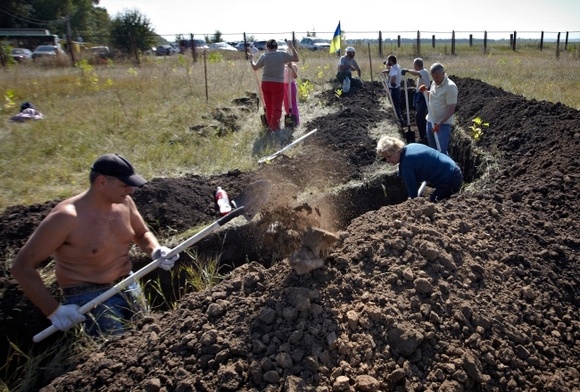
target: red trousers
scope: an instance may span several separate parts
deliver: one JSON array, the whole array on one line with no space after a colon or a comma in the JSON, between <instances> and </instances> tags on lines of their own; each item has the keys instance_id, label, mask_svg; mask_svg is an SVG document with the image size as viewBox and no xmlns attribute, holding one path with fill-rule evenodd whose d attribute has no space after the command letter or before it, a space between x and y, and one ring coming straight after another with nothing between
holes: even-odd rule
<instances>
[{"instance_id":1,"label":"red trousers","mask_svg":"<svg viewBox=\"0 0 580 392\"><path fill-rule=\"evenodd\" d=\"M280 121L282 114L282 107L284 96L284 83L280 82L262 81L262 88L266 110L266 116L268 124L270 130L280 130Z\"/></svg>"}]
</instances>

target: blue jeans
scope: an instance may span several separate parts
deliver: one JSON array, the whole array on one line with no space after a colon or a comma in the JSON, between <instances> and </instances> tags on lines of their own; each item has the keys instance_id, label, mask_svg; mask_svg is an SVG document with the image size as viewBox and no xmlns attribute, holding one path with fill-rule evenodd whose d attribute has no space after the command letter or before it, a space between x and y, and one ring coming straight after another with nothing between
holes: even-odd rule
<instances>
[{"instance_id":1,"label":"blue jeans","mask_svg":"<svg viewBox=\"0 0 580 392\"><path fill-rule=\"evenodd\" d=\"M451 124L440 124L440 129L438 133L437 133L442 153L448 155L448 147L450 139L451 128ZM427 122L427 136L428 142L430 147L437 149L437 145L435 139L432 129L433 126L431 122Z\"/></svg>"},{"instance_id":2,"label":"blue jeans","mask_svg":"<svg viewBox=\"0 0 580 392\"><path fill-rule=\"evenodd\" d=\"M123 290L94 308L86 314L87 319L83 324L88 335L94 336L106 334L111 335L122 334L125 330L125 326L135 315L146 311L146 304L142 293L132 284L127 289ZM65 296L64 304L74 304L82 306L89 302L108 290L107 288L74 295Z\"/></svg>"},{"instance_id":3,"label":"blue jeans","mask_svg":"<svg viewBox=\"0 0 580 392\"><path fill-rule=\"evenodd\" d=\"M436 185L436 187L430 196L430 202L437 202L449 198L453 194L458 193L463 183L463 179L462 175L461 170L457 167L453 172L448 181Z\"/></svg>"}]
</instances>

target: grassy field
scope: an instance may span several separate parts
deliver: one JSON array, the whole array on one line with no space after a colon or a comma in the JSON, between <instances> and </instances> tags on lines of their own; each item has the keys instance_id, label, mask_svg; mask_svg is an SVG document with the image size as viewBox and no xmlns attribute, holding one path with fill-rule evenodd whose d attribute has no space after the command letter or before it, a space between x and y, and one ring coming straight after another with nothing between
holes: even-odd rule
<instances>
[{"instance_id":1,"label":"grassy field","mask_svg":"<svg viewBox=\"0 0 580 392\"><path fill-rule=\"evenodd\" d=\"M186 173L215 174L237 168L245 172L258 166L252 149L261 129L257 106L247 115L234 107L232 100L257 92L255 75L241 53L234 53L229 59L213 54L195 63L187 56L145 57L138 67L130 62L115 61L104 65L91 65L86 62L79 63L76 68L29 65L17 65L5 68L0 73L0 89L4 96L0 114L2 126L0 130L0 170L3 174L0 189L0 211L12 205L37 203L67 197L87 188L90 164L102 153L115 152L125 155L145 178L180 176ZM458 47L455 56L450 55L447 47L425 50L423 57L427 67L434 62L443 62L449 75L475 78L531 99L559 102L580 110L580 57L577 47L572 46L557 59L554 50L523 49L514 52L507 48L489 49L489 53L482 53L480 49ZM299 78L310 82L314 90L302 96L300 109L303 124L326 110L317 103L316 93L333 87L329 82L334 76L338 59L327 54L301 51ZM365 81L376 80L384 59L378 56L373 49L369 60L369 49L364 47L357 48L357 56ZM44 120L25 123L9 122L23 101L31 101L44 115ZM402 68L410 68L414 57L413 46L395 50ZM224 126L217 120L228 115L239 115L239 132L223 132Z\"/></svg>"}]
</instances>

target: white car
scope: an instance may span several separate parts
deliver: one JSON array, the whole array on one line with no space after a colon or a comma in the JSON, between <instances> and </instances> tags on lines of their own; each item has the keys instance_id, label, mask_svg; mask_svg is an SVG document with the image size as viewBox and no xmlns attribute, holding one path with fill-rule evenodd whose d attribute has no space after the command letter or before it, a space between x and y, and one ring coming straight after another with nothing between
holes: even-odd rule
<instances>
[{"instance_id":1,"label":"white car","mask_svg":"<svg viewBox=\"0 0 580 392\"><path fill-rule=\"evenodd\" d=\"M288 51L288 46L285 41L281 40L278 40L277 43L277 47L278 51Z\"/></svg>"},{"instance_id":2,"label":"white car","mask_svg":"<svg viewBox=\"0 0 580 392\"><path fill-rule=\"evenodd\" d=\"M215 42L217 43L212 43L208 45L208 50L211 51L221 50L230 51L237 51L237 49L230 45L224 42Z\"/></svg>"},{"instance_id":3,"label":"white car","mask_svg":"<svg viewBox=\"0 0 580 392\"><path fill-rule=\"evenodd\" d=\"M313 38L309 37L305 37L298 43L298 47L314 51L321 50L330 50L330 41L325 39Z\"/></svg>"}]
</instances>

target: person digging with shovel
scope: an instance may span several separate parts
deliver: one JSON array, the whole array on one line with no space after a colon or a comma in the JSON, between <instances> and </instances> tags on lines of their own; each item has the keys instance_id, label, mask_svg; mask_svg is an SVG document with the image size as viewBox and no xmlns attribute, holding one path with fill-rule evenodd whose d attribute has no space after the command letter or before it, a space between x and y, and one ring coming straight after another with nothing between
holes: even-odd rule
<instances>
[{"instance_id":1,"label":"person digging with shovel","mask_svg":"<svg viewBox=\"0 0 580 392\"><path fill-rule=\"evenodd\" d=\"M160 268L170 271L179 255L165 259L170 249L160 245L153 233L148 229L131 196L136 188L145 184L146 180L136 174L130 162L119 154L106 154L99 157L92 165L89 176L90 185L88 190L58 203L40 224L13 260L11 272L25 294L48 318L56 329L66 331L82 321L89 335L124 333L124 324L136 314L146 311L143 297L137 285L132 285L102 303L85 315L79 312L79 306L88 302L130 275L132 267L130 256L131 245L136 244L141 250L155 259L161 258ZM54 258L56 280L61 289L64 300L63 305L50 293L37 270L38 266L52 256Z\"/></svg>"}]
</instances>

